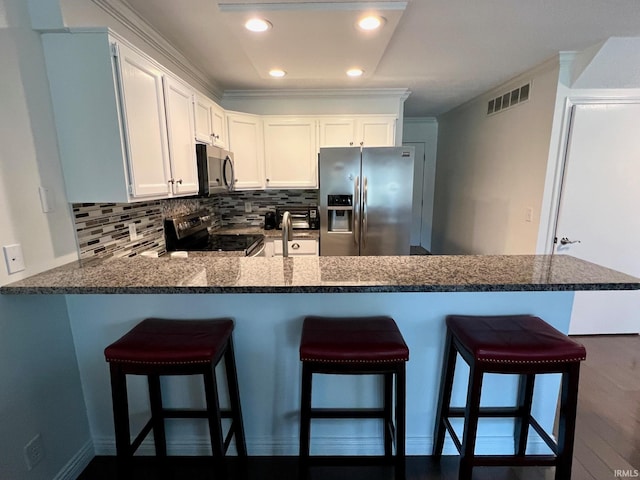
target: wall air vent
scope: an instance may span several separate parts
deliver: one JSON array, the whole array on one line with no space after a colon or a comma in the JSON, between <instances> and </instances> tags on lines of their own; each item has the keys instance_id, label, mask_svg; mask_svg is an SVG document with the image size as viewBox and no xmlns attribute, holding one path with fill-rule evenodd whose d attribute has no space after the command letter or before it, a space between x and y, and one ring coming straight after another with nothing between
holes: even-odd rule
<instances>
[{"instance_id":1,"label":"wall air vent","mask_svg":"<svg viewBox=\"0 0 640 480\"><path fill-rule=\"evenodd\" d=\"M487 115L493 115L527 101L530 96L531 83L530 82L526 84L498 96L488 101L487 111Z\"/></svg>"}]
</instances>

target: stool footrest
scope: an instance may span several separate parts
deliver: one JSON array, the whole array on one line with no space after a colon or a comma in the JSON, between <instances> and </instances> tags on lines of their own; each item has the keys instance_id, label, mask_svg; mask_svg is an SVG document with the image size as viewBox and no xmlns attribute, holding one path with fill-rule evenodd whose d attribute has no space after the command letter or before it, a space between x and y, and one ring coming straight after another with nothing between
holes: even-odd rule
<instances>
[{"instance_id":1,"label":"stool footrest","mask_svg":"<svg viewBox=\"0 0 640 480\"><path fill-rule=\"evenodd\" d=\"M473 465L476 466L553 466L557 465L557 457L553 455L528 455L525 457L509 455L475 455L473 459Z\"/></svg>"},{"instance_id":2,"label":"stool footrest","mask_svg":"<svg viewBox=\"0 0 640 480\"><path fill-rule=\"evenodd\" d=\"M359 419L384 418L384 409L380 408L360 408L356 409L336 408L311 408L311 418L340 419L345 419L352 418Z\"/></svg>"},{"instance_id":3,"label":"stool footrest","mask_svg":"<svg viewBox=\"0 0 640 480\"><path fill-rule=\"evenodd\" d=\"M495 418L525 417L526 410L518 407L482 407L479 411L478 417ZM465 409L461 407L453 407L449 409L448 417L463 418L465 414Z\"/></svg>"},{"instance_id":4,"label":"stool footrest","mask_svg":"<svg viewBox=\"0 0 640 480\"><path fill-rule=\"evenodd\" d=\"M163 418L208 418L208 414L206 410L194 409L162 409L161 413ZM227 409L225 410L221 410L220 414L222 418L232 418L232 412Z\"/></svg>"}]
</instances>

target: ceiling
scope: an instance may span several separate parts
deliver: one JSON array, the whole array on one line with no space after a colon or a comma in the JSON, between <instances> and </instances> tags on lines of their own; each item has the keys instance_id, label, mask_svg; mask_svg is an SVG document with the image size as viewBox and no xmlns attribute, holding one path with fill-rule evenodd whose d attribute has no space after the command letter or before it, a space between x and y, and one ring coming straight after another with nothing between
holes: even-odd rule
<instances>
[{"instance_id":1,"label":"ceiling","mask_svg":"<svg viewBox=\"0 0 640 480\"><path fill-rule=\"evenodd\" d=\"M582 50L613 36L640 36L640 1L636 0L454 0L358 1L334 0L330 2L283 0L277 2L261 0L190 0L186 2L171 0L123 0L126 4L204 73L213 88L222 91L232 90L333 88L408 88L411 93L405 104L405 116L429 116L441 114L564 51ZM388 20L381 31L365 39L354 26L350 16L358 15L360 5L364 10L377 11ZM258 10L274 27L260 36L249 36L242 26L246 17ZM364 65L365 74L356 80L344 74L347 63ZM270 66L283 68L289 75L280 79L270 78L265 71Z\"/></svg>"}]
</instances>

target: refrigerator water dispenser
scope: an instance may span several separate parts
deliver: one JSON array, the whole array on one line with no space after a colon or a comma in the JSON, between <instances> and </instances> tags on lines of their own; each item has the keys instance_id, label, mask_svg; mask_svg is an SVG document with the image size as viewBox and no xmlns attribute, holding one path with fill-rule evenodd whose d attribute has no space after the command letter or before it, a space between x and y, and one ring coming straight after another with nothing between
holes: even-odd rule
<instances>
[{"instance_id":1,"label":"refrigerator water dispenser","mask_svg":"<svg viewBox=\"0 0 640 480\"><path fill-rule=\"evenodd\" d=\"M328 195L327 202L327 207L329 216L328 220L328 232L352 232L353 216L352 195Z\"/></svg>"}]
</instances>

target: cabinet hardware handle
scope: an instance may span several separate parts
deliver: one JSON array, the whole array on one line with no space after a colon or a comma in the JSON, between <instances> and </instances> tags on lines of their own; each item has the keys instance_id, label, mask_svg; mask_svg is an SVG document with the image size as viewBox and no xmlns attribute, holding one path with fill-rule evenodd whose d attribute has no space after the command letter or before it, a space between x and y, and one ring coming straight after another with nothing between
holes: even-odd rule
<instances>
[{"instance_id":1,"label":"cabinet hardware handle","mask_svg":"<svg viewBox=\"0 0 640 480\"><path fill-rule=\"evenodd\" d=\"M293 243L291 246L292 249L299 249L300 247L301 246L297 243Z\"/></svg>"},{"instance_id":2,"label":"cabinet hardware handle","mask_svg":"<svg viewBox=\"0 0 640 480\"><path fill-rule=\"evenodd\" d=\"M173 185L175 183L174 179L169 179L168 182L169 183Z\"/></svg>"},{"instance_id":3,"label":"cabinet hardware handle","mask_svg":"<svg viewBox=\"0 0 640 480\"><path fill-rule=\"evenodd\" d=\"M353 146L353 142L350 142L349 145L352 146Z\"/></svg>"},{"instance_id":4,"label":"cabinet hardware handle","mask_svg":"<svg viewBox=\"0 0 640 480\"><path fill-rule=\"evenodd\" d=\"M271 180L268 178L265 180L268 182Z\"/></svg>"},{"instance_id":5,"label":"cabinet hardware handle","mask_svg":"<svg viewBox=\"0 0 640 480\"><path fill-rule=\"evenodd\" d=\"M176 182L176 183L181 184L183 183L183 180L182 179L178 179Z\"/></svg>"}]
</instances>

